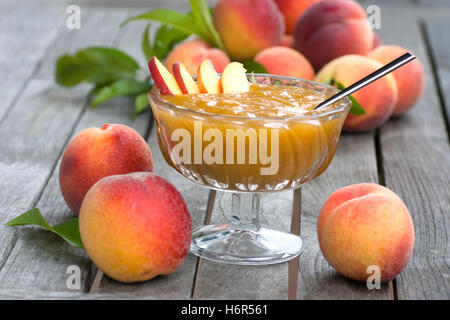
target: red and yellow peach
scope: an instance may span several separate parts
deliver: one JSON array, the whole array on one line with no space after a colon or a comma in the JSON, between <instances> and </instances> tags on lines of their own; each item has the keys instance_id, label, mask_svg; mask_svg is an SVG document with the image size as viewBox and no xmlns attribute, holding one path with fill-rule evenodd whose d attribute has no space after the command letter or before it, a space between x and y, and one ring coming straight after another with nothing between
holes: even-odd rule
<instances>
[{"instance_id":1,"label":"red and yellow peach","mask_svg":"<svg viewBox=\"0 0 450 320\"><path fill-rule=\"evenodd\" d=\"M396 70L392 73L396 81L398 93L398 98L392 115L399 115L404 113L413 107L419 98L425 87L425 76L423 67L418 59L416 59ZM369 53L369 57L381 62L382 64L386 64L409 51L406 49L398 46L390 45L383 45L376 48L376 49Z\"/></svg>"},{"instance_id":2,"label":"red and yellow peach","mask_svg":"<svg viewBox=\"0 0 450 320\"><path fill-rule=\"evenodd\" d=\"M275 46L277 47L272 47L262 50L255 58L255 60L265 67L267 71L271 74L294 77L312 80L314 79L314 69L306 58L300 53L294 49L282 46Z\"/></svg>"},{"instance_id":3,"label":"red and yellow peach","mask_svg":"<svg viewBox=\"0 0 450 320\"><path fill-rule=\"evenodd\" d=\"M334 192L325 202L320 212L317 223L318 241L322 252L325 258L339 273L354 280L365 281L374 272L367 268L373 266L379 266L381 282L386 282L395 278L408 263L412 254L414 243L414 229L411 217L404 203L394 192L380 185L369 183L363 183L344 187Z\"/></svg>"},{"instance_id":4,"label":"red and yellow peach","mask_svg":"<svg viewBox=\"0 0 450 320\"><path fill-rule=\"evenodd\" d=\"M367 16L363 8L357 2L346 0L334 0L332 1L321 1L309 7L300 18L297 23L294 32L294 47L304 55L309 60L317 71L326 63L338 57L349 54L367 55L373 46L373 33L367 20Z\"/></svg>"},{"instance_id":5,"label":"red and yellow peach","mask_svg":"<svg viewBox=\"0 0 450 320\"><path fill-rule=\"evenodd\" d=\"M158 275L165 275L174 272L182 263L187 255L191 239L191 218L185 203L181 195L170 183L153 173L147 172L137 172L128 174L109 176L98 181L87 193L80 210L79 227L83 244L89 256L98 268L111 278L123 282L135 282L148 280Z\"/></svg>"},{"instance_id":6,"label":"red and yellow peach","mask_svg":"<svg viewBox=\"0 0 450 320\"><path fill-rule=\"evenodd\" d=\"M89 128L84 130L79 133L71 140L63 154L61 161L59 173L59 181L61 192L68 206L75 215L78 215L83 200L86 194L92 185L102 178L111 175L122 174L139 171L153 171L153 162L152 155L148 146L144 139L134 130L128 126L117 124L106 124L99 128Z\"/></svg>"},{"instance_id":7,"label":"red and yellow peach","mask_svg":"<svg viewBox=\"0 0 450 320\"><path fill-rule=\"evenodd\" d=\"M296 24L298 20L305 10L314 4L322 0L274 0L284 17L286 30L286 34L292 34L294 30Z\"/></svg>"},{"instance_id":8,"label":"red and yellow peach","mask_svg":"<svg viewBox=\"0 0 450 320\"><path fill-rule=\"evenodd\" d=\"M176 46L169 54L165 60L164 64L168 70L172 71L173 64L180 61L186 68L191 75L193 75L197 73L198 68L203 61L209 59L213 64L215 68L218 72L222 72L225 67L230 61L227 55L221 50L216 48L212 48L205 42L198 39L186 41Z\"/></svg>"},{"instance_id":9,"label":"red and yellow peach","mask_svg":"<svg viewBox=\"0 0 450 320\"><path fill-rule=\"evenodd\" d=\"M381 125L388 120L392 113L397 102L397 88L395 80L393 76L389 74L356 92L352 95L365 110L365 115L349 114L344 123L343 130L350 132L362 132L371 130ZM325 83L332 80L341 83L345 88L352 84L383 66L380 62L364 56L356 55L346 55L330 62L317 74L316 81Z\"/></svg>"},{"instance_id":10,"label":"red and yellow peach","mask_svg":"<svg viewBox=\"0 0 450 320\"><path fill-rule=\"evenodd\" d=\"M231 57L237 60L252 59L260 50L273 46L278 45L284 32L284 20L282 15L273 0L219 0L214 9L213 16L213 21L227 51Z\"/></svg>"}]
</instances>

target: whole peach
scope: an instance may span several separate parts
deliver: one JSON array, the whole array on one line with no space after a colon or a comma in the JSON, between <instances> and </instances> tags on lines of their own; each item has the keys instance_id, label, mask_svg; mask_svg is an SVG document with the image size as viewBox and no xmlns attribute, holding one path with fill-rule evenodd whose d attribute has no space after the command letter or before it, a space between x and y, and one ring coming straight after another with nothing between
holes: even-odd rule
<instances>
[{"instance_id":1,"label":"whole peach","mask_svg":"<svg viewBox=\"0 0 450 320\"><path fill-rule=\"evenodd\" d=\"M294 48L298 50L309 60L317 71L326 63L338 57L349 54L354 54L367 55L372 48L373 44L373 33L367 20L367 16L363 8L357 2L346 0L330 0L318 2L309 7L300 18L297 23L294 32L295 43Z\"/></svg>"},{"instance_id":2,"label":"whole peach","mask_svg":"<svg viewBox=\"0 0 450 320\"><path fill-rule=\"evenodd\" d=\"M325 202L319 214L317 225L318 241L322 252L325 258L339 273L354 280L365 281L373 272L368 266L379 266L381 282L386 282L395 278L408 263L412 254L414 243L414 229L411 217L403 201L392 191L382 186L371 183L363 183L348 186L335 191Z\"/></svg>"},{"instance_id":3,"label":"whole peach","mask_svg":"<svg viewBox=\"0 0 450 320\"><path fill-rule=\"evenodd\" d=\"M420 97L425 87L425 79L424 68L417 58L404 66L396 70L392 73L396 81L398 93L398 99L392 115L400 115L412 108ZM383 45L376 48L376 49L369 53L369 57L379 61L383 64L386 64L391 61L409 51L409 50L398 46L390 45Z\"/></svg>"},{"instance_id":4,"label":"whole peach","mask_svg":"<svg viewBox=\"0 0 450 320\"><path fill-rule=\"evenodd\" d=\"M284 32L284 20L282 15L273 0L219 0L214 9L213 16L213 21L216 28L220 35L226 49L230 56L236 60L241 60L253 58L258 52L265 48L278 45Z\"/></svg>"},{"instance_id":5,"label":"whole peach","mask_svg":"<svg viewBox=\"0 0 450 320\"><path fill-rule=\"evenodd\" d=\"M294 30L295 25L299 18L307 8L322 0L275 0L275 2L279 8L284 17L286 29L286 34L292 34Z\"/></svg>"},{"instance_id":6,"label":"whole peach","mask_svg":"<svg viewBox=\"0 0 450 320\"><path fill-rule=\"evenodd\" d=\"M64 152L61 160L59 172L59 182L62 195L68 206L75 215L78 215L83 200L90 187L96 182L102 178L110 175L121 174L140 171L153 171L153 160L151 152L145 140L133 129L127 126L119 124L105 124L100 128L89 128L82 131L75 136L70 142Z\"/></svg>"},{"instance_id":7,"label":"whole peach","mask_svg":"<svg viewBox=\"0 0 450 320\"><path fill-rule=\"evenodd\" d=\"M185 203L179 192L170 183L153 173L147 172L137 172L128 174L105 177L97 182L87 193L80 210L79 225L82 241L89 256L98 268L113 279L123 282L135 282L148 280L158 275L165 275L174 272L183 262L187 254L191 239L191 218Z\"/></svg>"},{"instance_id":8,"label":"whole peach","mask_svg":"<svg viewBox=\"0 0 450 320\"><path fill-rule=\"evenodd\" d=\"M371 130L381 125L388 120L392 113L397 102L397 89L394 77L390 73L356 92L352 95L365 110L365 115L348 114L343 127L343 131L354 132L363 132ZM316 81L321 82L328 82L331 80L340 82L345 88L357 81L383 66L381 63L373 59L364 56L356 55L346 55L330 62L323 67L316 76Z\"/></svg>"},{"instance_id":9,"label":"whole peach","mask_svg":"<svg viewBox=\"0 0 450 320\"><path fill-rule=\"evenodd\" d=\"M254 59L266 68L269 73L277 75L288 76L312 80L314 79L314 69L306 58L300 53L294 49L282 46L275 46L277 47L272 47L262 50Z\"/></svg>"},{"instance_id":10,"label":"whole peach","mask_svg":"<svg viewBox=\"0 0 450 320\"><path fill-rule=\"evenodd\" d=\"M172 65L176 62L181 62L186 68L191 75L196 74L199 66L203 61L209 59L213 64L217 72L222 72L225 67L230 61L227 55L221 50L216 48L212 48L205 42L198 39L186 41L176 46L169 54L165 60L164 64L168 70L172 70Z\"/></svg>"}]
</instances>

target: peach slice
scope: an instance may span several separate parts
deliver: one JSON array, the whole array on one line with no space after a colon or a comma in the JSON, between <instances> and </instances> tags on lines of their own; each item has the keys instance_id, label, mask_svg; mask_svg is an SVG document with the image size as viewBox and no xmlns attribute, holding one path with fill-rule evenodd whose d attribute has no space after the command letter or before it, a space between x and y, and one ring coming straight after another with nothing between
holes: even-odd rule
<instances>
[{"instance_id":1,"label":"peach slice","mask_svg":"<svg viewBox=\"0 0 450 320\"><path fill-rule=\"evenodd\" d=\"M212 60L204 60L200 65L198 71L198 86L200 93L208 93L215 94L219 93L219 76L216 71L211 61Z\"/></svg>"},{"instance_id":2,"label":"peach slice","mask_svg":"<svg viewBox=\"0 0 450 320\"><path fill-rule=\"evenodd\" d=\"M182 92L179 87L175 78L164 66L156 57L153 57L148 64L149 69L154 82L159 91L163 95L181 95Z\"/></svg>"},{"instance_id":3,"label":"peach slice","mask_svg":"<svg viewBox=\"0 0 450 320\"><path fill-rule=\"evenodd\" d=\"M175 62L172 67L174 76L183 94L190 94L199 93L199 89L197 85L186 68L182 63L178 62Z\"/></svg>"},{"instance_id":4,"label":"peach slice","mask_svg":"<svg viewBox=\"0 0 450 320\"><path fill-rule=\"evenodd\" d=\"M227 93L240 93L249 91L250 85L247 78L245 74L246 70L241 63L236 62L232 62L226 66L223 72L219 82L220 92Z\"/></svg>"}]
</instances>

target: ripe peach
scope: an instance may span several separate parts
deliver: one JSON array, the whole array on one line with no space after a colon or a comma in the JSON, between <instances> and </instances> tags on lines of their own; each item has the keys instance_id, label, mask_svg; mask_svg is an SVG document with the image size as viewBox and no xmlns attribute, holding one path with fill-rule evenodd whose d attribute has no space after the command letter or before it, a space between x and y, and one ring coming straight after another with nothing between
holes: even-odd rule
<instances>
[{"instance_id":1,"label":"ripe peach","mask_svg":"<svg viewBox=\"0 0 450 320\"><path fill-rule=\"evenodd\" d=\"M417 58L406 65L398 69L392 73L396 81L398 93L398 99L394 110L393 115L400 115L412 108L419 98L425 86L425 76L423 67ZM385 64L409 51L408 50L399 46L387 45L383 45L372 51L368 56Z\"/></svg>"},{"instance_id":2,"label":"ripe peach","mask_svg":"<svg viewBox=\"0 0 450 320\"><path fill-rule=\"evenodd\" d=\"M414 243L414 229L411 217L403 201L393 192L387 188L373 183L363 183L348 186L335 191L325 202L319 214L317 225L318 239L321 250L325 258L339 273L354 280L365 281L374 271L368 271L368 266L379 266L381 282L389 281L396 277L407 264L412 254Z\"/></svg>"},{"instance_id":3,"label":"ripe peach","mask_svg":"<svg viewBox=\"0 0 450 320\"><path fill-rule=\"evenodd\" d=\"M265 48L279 44L281 38L284 33L284 21L283 17L275 3L271 0L219 0L214 9L213 16L213 22L223 41L225 48L234 60L241 60L253 58L258 52Z\"/></svg>"},{"instance_id":4,"label":"ripe peach","mask_svg":"<svg viewBox=\"0 0 450 320\"><path fill-rule=\"evenodd\" d=\"M352 95L365 110L365 114L361 115L349 114L344 123L343 130L350 132L362 132L371 130L383 124L391 115L397 102L397 89L394 77L389 74L356 92ZM321 82L327 82L331 80L340 82L345 88L383 66L381 63L373 59L364 56L356 55L346 55L330 62L316 75L316 81Z\"/></svg>"},{"instance_id":5,"label":"ripe peach","mask_svg":"<svg viewBox=\"0 0 450 320\"><path fill-rule=\"evenodd\" d=\"M89 128L84 130L79 133L71 140L63 154L61 161L59 172L59 181L61 192L68 206L75 215L78 215L83 200L87 192L93 184L102 178L111 175L122 174L139 171L153 171L153 160L151 152L145 140L133 129L127 126L119 124L105 124L100 128Z\"/></svg>"},{"instance_id":6,"label":"ripe peach","mask_svg":"<svg viewBox=\"0 0 450 320\"><path fill-rule=\"evenodd\" d=\"M300 17L307 8L322 0L275 0L275 2L279 8L284 17L286 29L286 34L292 34L294 30L296 23Z\"/></svg>"},{"instance_id":7,"label":"ripe peach","mask_svg":"<svg viewBox=\"0 0 450 320\"><path fill-rule=\"evenodd\" d=\"M255 58L255 60L265 67L269 73L277 75L288 76L313 80L314 78L314 69L306 58L299 52L291 48L280 46L272 47L262 50Z\"/></svg>"},{"instance_id":8,"label":"ripe peach","mask_svg":"<svg viewBox=\"0 0 450 320\"><path fill-rule=\"evenodd\" d=\"M213 64L215 68L218 72L222 72L225 67L230 61L227 55L221 50L216 48L212 48L205 42L198 39L186 41L176 46L169 54L165 60L164 64L168 70L172 71L172 65L177 62L181 62L184 65L191 75L196 74L199 66L203 61L209 59Z\"/></svg>"},{"instance_id":9,"label":"ripe peach","mask_svg":"<svg viewBox=\"0 0 450 320\"><path fill-rule=\"evenodd\" d=\"M128 174L105 177L96 183L87 193L80 210L79 225L82 241L89 256L98 268L113 279L123 282L146 281L158 275L165 275L174 272L183 262L188 251L191 239L191 218L185 203L179 192L170 183L153 173L147 172L137 172Z\"/></svg>"},{"instance_id":10,"label":"ripe peach","mask_svg":"<svg viewBox=\"0 0 450 320\"><path fill-rule=\"evenodd\" d=\"M317 71L326 63L338 57L348 54L354 54L367 55L372 48L373 44L373 33L367 20L366 14L363 8L356 2L347 0L335 0L331 1L321 1L309 7L300 18L297 23L294 32L294 36L295 40L294 47L298 50L309 60Z\"/></svg>"}]
</instances>

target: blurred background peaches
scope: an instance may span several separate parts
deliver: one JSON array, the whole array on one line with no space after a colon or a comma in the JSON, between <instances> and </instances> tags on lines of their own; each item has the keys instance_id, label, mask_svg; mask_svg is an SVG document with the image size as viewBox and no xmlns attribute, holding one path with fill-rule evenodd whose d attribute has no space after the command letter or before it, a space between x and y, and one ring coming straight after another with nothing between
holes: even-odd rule
<instances>
[{"instance_id":1,"label":"blurred background peaches","mask_svg":"<svg viewBox=\"0 0 450 320\"><path fill-rule=\"evenodd\" d=\"M209 58L218 72L222 72L225 65L231 61L251 62L251 66L258 66L257 71L247 67L248 71L263 72L279 75L295 77L329 83L339 83L341 89L410 50L393 44L385 45L371 27L365 9L358 2L351 0L219 0L212 3L212 23L222 42L222 47L218 48L195 36L190 37L175 46L165 59L165 64L170 66L175 62L182 62L191 74L196 74L202 61ZM391 117L401 115L413 107L424 89L424 70L418 59L385 78L371 85L352 97L365 110L365 114L349 114L343 131L356 132L365 132L379 127Z\"/></svg>"}]
</instances>

